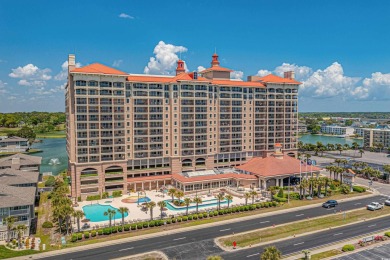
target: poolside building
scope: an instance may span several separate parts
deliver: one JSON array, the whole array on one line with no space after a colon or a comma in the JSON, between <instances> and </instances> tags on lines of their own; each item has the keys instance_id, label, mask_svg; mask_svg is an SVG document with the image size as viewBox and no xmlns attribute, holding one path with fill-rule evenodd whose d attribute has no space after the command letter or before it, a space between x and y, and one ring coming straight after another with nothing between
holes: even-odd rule
<instances>
[{"instance_id":1,"label":"poolside building","mask_svg":"<svg viewBox=\"0 0 390 260\"><path fill-rule=\"evenodd\" d=\"M235 175L209 174L201 176L200 172L218 172L222 168L233 168L244 164L257 157L269 157L274 151L276 143L280 143L284 156L297 156L297 126L298 88L301 83L295 80L293 72L286 72L282 78L271 74L263 77L250 76L247 81L230 80L232 70L220 66L218 54L213 54L211 63L211 67L199 73L185 71L184 61L178 60L176 74L171 76L129 74L97 63L76 69L75 55L69 55L69 74L66 89L66 103L68 168L72 181L72 197L86 197L104 192L152 189L167 185L187 185L188 181L194 182L211 178L206 176L217 175L221 181L218 185L233 182L259 185L257 178L248 174L226 173ZM184 176L192 173L195 172L194 176Z\"/></svg>"}]
</instances>

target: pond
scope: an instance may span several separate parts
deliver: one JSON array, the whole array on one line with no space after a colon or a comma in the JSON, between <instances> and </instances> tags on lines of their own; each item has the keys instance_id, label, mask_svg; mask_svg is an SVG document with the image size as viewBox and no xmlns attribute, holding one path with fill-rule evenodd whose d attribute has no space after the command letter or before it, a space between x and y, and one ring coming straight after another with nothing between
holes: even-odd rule
<instances>
[{"instance_id":1,"label":"pond","mask_svg":"<svg viewBox=\"0 0 390 260\"><path fill-rule=\"evenodd\" d=\"M363 144L363 140L361 139L345 138L341 138L333 136L314 135L306 134L307 135L302 135L299 139L299 141L303 141L301 142L306 143L316 144L317 142L321 142L325 145L329 143L334 144L340 144L344 145L345 144L352 145L353 142L357 142L361 147Z\"/></svg>"},{"instance_id":2,"label":"pond","mask_svg":"<svg viewBox=\"0 0 390 260\"><path fill-rule=\"evenodd\" d=\"M33 154L32 155L42 157L42 161L40 173L48 172L52 172L53 175L57 175L61 172L67 168L68 159L66 149L66 138L47 138L45 139L40 139L43 141L40 143L34 143L32 146L33 149L37 149L42 150L42 152Z\"/></svg>"}]
</instances>

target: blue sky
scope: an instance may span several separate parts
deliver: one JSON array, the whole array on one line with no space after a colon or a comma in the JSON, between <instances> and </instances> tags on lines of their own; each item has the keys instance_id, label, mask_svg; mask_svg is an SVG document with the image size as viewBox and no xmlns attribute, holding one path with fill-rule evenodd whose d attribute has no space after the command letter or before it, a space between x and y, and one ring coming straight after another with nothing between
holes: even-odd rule
<instances>
[{"instance_id":1,"label":"blue sky","mask_svg":"<svg viewBox=\"0 0 390 260\"><path fill-rule=\"evenodd\" d=\"M322 1L313 0L285 1L126 1L4 1L0 1L0 112L25 111L64 111L64 74L62 67L69 53L75 53L77 62L83 65L99 62L130 73L172 74L175 62L180 54L190 72L209 66L212 54L216 48L223 66L236 70L232 77L245 79L249 75L279 74L288 69L296 70L297 79L303 82L300 93L300 111L390 111L390 35L387 31L390 27L390 1L338 1L334 0Z\"/></svg>"}]
</instances>

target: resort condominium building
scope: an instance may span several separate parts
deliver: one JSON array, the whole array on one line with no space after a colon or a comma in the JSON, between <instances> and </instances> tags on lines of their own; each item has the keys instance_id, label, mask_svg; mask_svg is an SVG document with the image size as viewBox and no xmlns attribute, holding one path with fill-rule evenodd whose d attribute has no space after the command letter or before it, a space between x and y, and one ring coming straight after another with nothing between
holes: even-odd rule
<instances>
[{"instance_id":1,"label":"resort condominium building","mask_svg":"<svg viewBox=\"0 0 390 260\"><path fill-rule=\"evenodd\" d=\"M171 184L175 175L187 172L205 171L226 167L239 166L254 157L266 157L275 151L275 144L281 143L284 155L295 156L297 148L297 131L298 87L300 83L294 79L294 72L285 72L284 77L279 77L271 74L263 77L249 76L248 81L230 80L231 70L220 66L218 55L214 54L212 58L211 67L200 72L186 72L183 60L177 62L176 75L169 76L126 73L97 63L76 69L75 55L69 55L69 74L66 89L67 149L69 160L69 173L72 179L72 197L84 197L105 192L147 189L156 189L164 185Z\"/></svg>"},{"instance_id":2,"label":"resort condominium building","mask_svg":"<svg viewBox=\"0 0 390 260\"><path fill-rule=\"evenodd\" d=\"M390 147L390 130L388 129L375 129L365 128L363 130L364 144L362 145L367 148L382 145L383 148Z\"/></svg>"}]
</instances>

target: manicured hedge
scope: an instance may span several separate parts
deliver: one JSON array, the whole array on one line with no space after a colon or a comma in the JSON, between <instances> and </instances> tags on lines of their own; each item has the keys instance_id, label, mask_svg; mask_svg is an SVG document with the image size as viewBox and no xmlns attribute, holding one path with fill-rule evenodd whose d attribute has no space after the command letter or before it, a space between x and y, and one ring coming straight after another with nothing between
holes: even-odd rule
<instances>
[{"instance_id":1,"label":"manicured hedge","mask_svg":"<svg viewBox=\"0 0 390 260\"><path fill-rule=\"evenodd\" d=\"M76 242L78 239L78 235L74 233L73 235L72 233L71 242Z\"/></svg>"},{"instance_id":2,"label":"manicured hedge","mask_svg":"<svg viewBox=\"0 0 390 260\"><path fill-rule=\"evenodd\" d=\"M97 233L95 230L92 230L91 233L91 237L95 237Z\"/></svg>"},{"instance_id":3,"label":"manicured hedge","mask_svg":"<svg viewBox=\"0 0 390 260\"><path fill-rule=\"evenodd\" d=\"M352 245L349 244L345 245L342 247L342 251L345 252L350 251L354 251L355 249L356 248Z\"/></svg>"},{"instance_id":4,"label":"manicured hedge","mask_svg":"<svg viewBox=\"0 0 390 260\"><path fill-rule=\"evenodd\" d=\"M390 237L390 232L385 232L385 236Z\"/></svg>"},{"instance_id":5,"label":"manicured hedge","mask_svg":"<svg viewBox=\"0 0 390 260\"><path fill-rule=\"evenodd\" d=\"M83 234L82 233L78 233L77 235L77 239L80 240L82 240L83 236Z\"/></svg>"},{"instance_id":6,"label":"manicured hedge","mask_svg":"<svg viewBox=\"0 0 390 260\"><path fill-rule=\"evenodd\" d=\"M84 232L84 238L87 239L90 237L90 233L88 232Z\"/></svg>"},{"instance_id":7,"label":"manicured hedge","mask_svg":"<svg viewBox=\"0 0 390 260\"><path fill-rule=\"evenodd\" d=\"M116 198L117 197L121 197L122 195L122 191L113 191L112 193L112 197Z\"/></svg>"},{"instance_id":8,"label":"manicured hedge","mask_svg":"<svg viewBox=\"0 0 390 260\"><path fill-rule=\"evenodd\" d=\"M91 196L87 196L86 200L88 201L99 200L101 199L101 196L99 195L89 195Z\"/></svg>"},{"instance_id":9,"label":"manicured hedge","mask_svg":"<svg viewBox=\"0 0 390 260\"><path fill-rule=\"evenodd\" d=\"M99 229L98 231L98 235L103 235L103 229Z\"/></svg>"},{"instance_id":10,"label":"manicured hedge","mask_svg":"<svg viewBox=\"0 0 390 260\"><path fill-rule=\"evenodd\" d=\"M49 221L45 221L42 225L42 228L52 228L53 227L53 223Z\"/></svg>"},{"instance_id":11,"label":"manicured hedge","mask_svg":"<svg viewBox=\"0 0 390 260\"><path fill-rule=\"evenodd\" d=\"M359 186L353 186L353 191L360 193L364 192L367 190L363 187Z\"/></svg>"}]
</instances>

